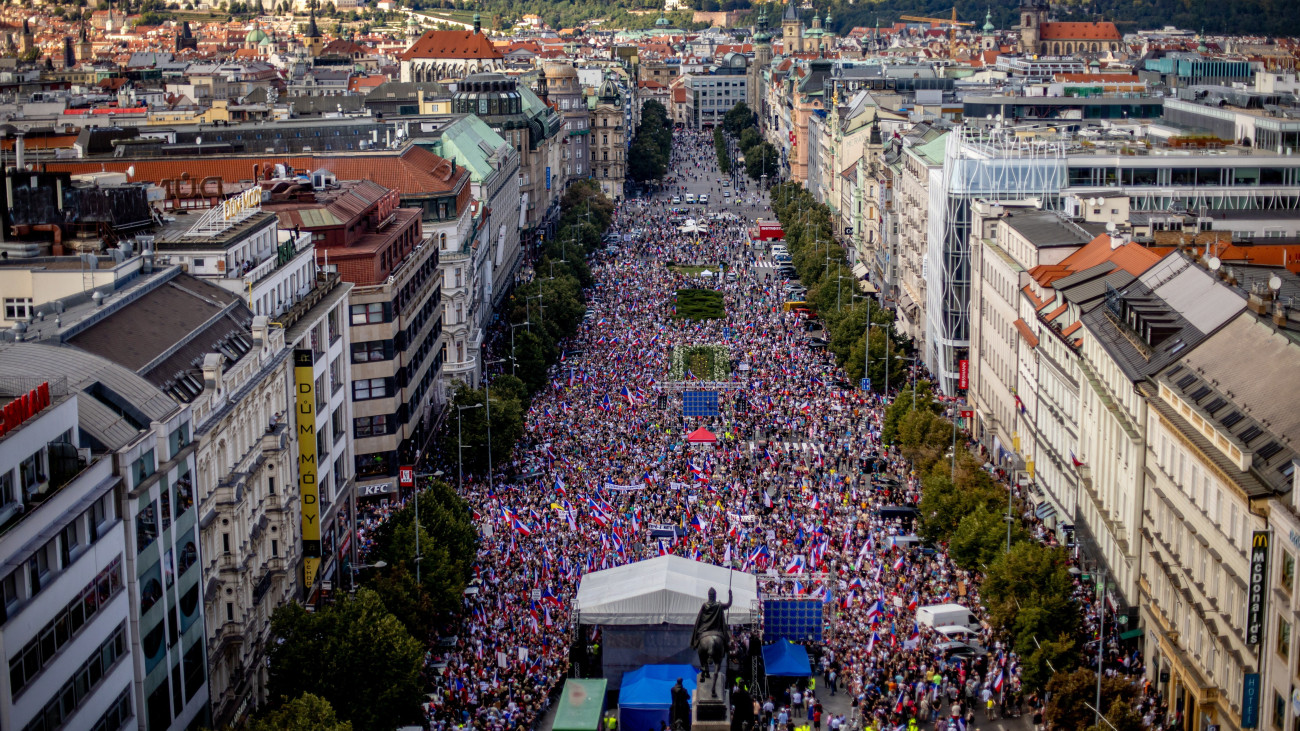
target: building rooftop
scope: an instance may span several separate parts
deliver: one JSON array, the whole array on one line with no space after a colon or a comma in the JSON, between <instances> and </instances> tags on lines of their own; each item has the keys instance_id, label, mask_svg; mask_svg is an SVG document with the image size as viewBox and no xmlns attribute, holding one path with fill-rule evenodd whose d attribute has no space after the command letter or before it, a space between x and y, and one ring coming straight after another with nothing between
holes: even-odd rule
<instances>
[{"instance_id":1,"label":"building rooftop","mask_svg":"<svg viewBox=\"0 0 1300 731\"><path fill-rule=\"evenodd\" d=\"M253 314L238 295L187 274L178 274L107 317L66 339L67 344L103 357L133 371L180 400L188 402L203 390L202 360L210 353L220 353L229 363L240 360L253 347L249 329Z\"/></svg>"},{"instance_id":2,"label":"building rooftop","mask_svg":"<svg viewBox=\"0 0 1300 731\"><path fill-rule=\"evenodd\" d=\"M79 420L82 431L95 442L86 446L98 449L116 450L132 442L152 421L165 421L178 409L178 405L148 381L124 367L97 355L66 346L25 342L21 343L0 343L0 379L21 379L66 377L69 389L83 392L86 396L78 399Z\"/></svg>"},{"instance_id":3,"label":"building rooftop","mask_svg":"<svg viewBox=\"0 0 1300 731\"><path fill-rule=\"evenodd\" d=\"M1096 232L1090 232L1082 226L1051 211L1025 210L1012 212L998 221L1005 223L1036 247L1041 248L1071 247L1082 246L1089 242L1096 236Z\"/></svg>"}]
</instances>

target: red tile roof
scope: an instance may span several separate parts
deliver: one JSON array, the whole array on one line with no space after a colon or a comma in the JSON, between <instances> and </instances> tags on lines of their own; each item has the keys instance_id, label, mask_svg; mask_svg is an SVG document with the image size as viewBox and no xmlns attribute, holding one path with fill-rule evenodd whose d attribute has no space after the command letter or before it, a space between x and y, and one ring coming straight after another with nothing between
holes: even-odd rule
<instances>
[{"instance_id":1,"label":"red tile roof","mask_svg":"<svg viewBox=\"0 0 1300 731\"><path fill-rule=\"evenodd\" d=\"M451 162L423 148L412 145L398 153L383 151L286 155L264 154L218 155L137 159L117 158L52 161L46 166L50 172L69 172L75 174L101 171L124 172L133 165L135 169L134 179L140 181L157 181L180 178L186 175L196 180L215 175L230 184L253 178L253 166L259 164L263 170L278 163L297 171L310 171L322 168L330 170L339 180L370 180L406 195L417 195L447 193L461 189L468 196L467 174L464 168L452 166Z\"/></svg>"},{"instance_id":2,"label":"red tile roof","mask_svg":"<svg viewBox=\"0 0 1300 731\"><path fill-rule=\"evenodd\" d=\"M1041 25L1040 40L1047 41L1077 41L1081 40L1094 41L1121 41L1121 36L1113 22L1048 22Z\"/></svg>"},{"instance_id":3,"label":"red tile roof","mask_svg":"<svg viewBox=\"0 0 1300 731\"><path fill-rule=\"evenodd\" d=\"M1037 347L1039 344L1039 340L1030 329L1023 319L1017 319L1014 324L1022 337L1028 343L1030 347Z\"/></svg>"},{"instance_id":4,"label":"red tile roof","mask_svg":"<svg viewBox=\"0 0 1300 731\"><path fill-rule=\"evenodd\" d=\"M486 35L469 31L430 30L426 32L409 48L398 56L401 60L446 58L451 59L502 59L502 54L493 45Z\"/></svg>"}]
</instances>

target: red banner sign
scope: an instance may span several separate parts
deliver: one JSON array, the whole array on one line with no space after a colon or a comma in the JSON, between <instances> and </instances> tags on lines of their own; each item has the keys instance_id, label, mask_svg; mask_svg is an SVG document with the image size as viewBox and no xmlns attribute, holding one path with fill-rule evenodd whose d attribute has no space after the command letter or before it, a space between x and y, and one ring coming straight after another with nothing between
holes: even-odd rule
<instances>
[{"instance_id":1,"label":"red banner sign","mask_svg":"<svg viewBox=\"0 0 1300 731\"><path fill-rule=\"evenodd\" d=\"M414 487L415 483L415 469L411 466L403 466L399 468L399 487L406 488Z\"/></svg>"},{"instance_id":2,"label":"red banner sign","mask_svg":"<svg viewBox=\"0 0 1300 731\"><path fill-rule=\"evenodd\" d=\"M969 361L964 359L959 361L959 380L958 387L961 389L968 389L969 385Z\"/></svg>"},{"instance_id":3,"label":"red banner sign","mask_svg":"<svg viewBox=\"0 0 1300 731\"><path fill-rule=\"evenodd\" d=\"M51 401L48 382L43 382L36 388L5 405L0 413L0 437L20 426L26 421L50 405Z\"/></svg>"}]
</instances>

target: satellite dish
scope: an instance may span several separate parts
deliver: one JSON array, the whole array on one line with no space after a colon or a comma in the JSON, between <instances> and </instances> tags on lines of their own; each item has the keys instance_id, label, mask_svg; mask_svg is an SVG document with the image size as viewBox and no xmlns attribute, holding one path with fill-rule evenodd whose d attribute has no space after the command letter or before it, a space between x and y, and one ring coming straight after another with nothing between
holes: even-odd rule
<instances>
[{"instance_id":1,"label":"satellite dish","mask_svg":"<svg viewBox=\"0 0 1300 731\"><path fill-rule=\"evenodd\" d=\"M202 137L200 136L196 136L195 140L195 144L201 146L202 144Z\"/></svg>"},{"instance_id":2,"label":"satellite dish","mask_svg":"<svg viewBox=\"0 0 1300 731\"><path fill-rule=\"evenodd\" d=\"M132 165L127 168L126 173L128 179L133 178L135 174L135 167Z\"/></svg>"},{"instance_id":3,"label":"satellite dish","mask_svg":"<svg viewBox=\"0 0 1300 731\"><path fill-rule=\"evenodd\" d=\"M1217 257L1211 257L1209 260L1208 265L1211 271L1217 272L1221 268L1222 264L1221 260Z\"/></svg>"},{"instance_id":4,"label":"satellite dish","mask_svg":"<svg viewBox=\"0 0 1300 731\"><path fill-rule=\"evenodd\" d=\"M1268 285L1271 291L1277 292L1282 285L1282 281L1280 277L1276 275L1274 275L1269 278Z\"/></svg>"},{"instance_id":5,"label":"satellite dish","mask_svg":"<svg viewBox=\"0 0 1300 731\"><path fill-rule=\"evenodd\" d=\"M1117 228L1116 224L1113 222L1107 222L1105 226L1108 233L1113 234Z\"/></svg>"}]
</instances>

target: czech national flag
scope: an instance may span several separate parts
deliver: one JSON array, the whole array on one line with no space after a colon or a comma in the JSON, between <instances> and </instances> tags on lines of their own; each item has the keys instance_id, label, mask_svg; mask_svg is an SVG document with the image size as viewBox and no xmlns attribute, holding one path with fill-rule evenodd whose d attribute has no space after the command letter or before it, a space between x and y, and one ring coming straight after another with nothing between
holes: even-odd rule
<instances>
[{"instance_id":1,"label":"czech national flag","mask_svg":"<svg viewBox=\"0 0 1300 731\"><path fill-rule=\"evenodd\" d=\"M607 412L611 410L611 402L607 393L603 398L600 404L601 409Z\"/></svg>"}]
</instances>

